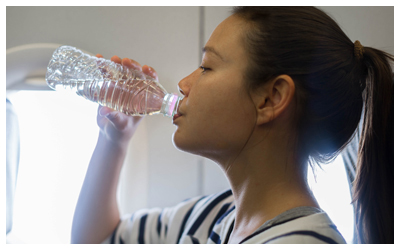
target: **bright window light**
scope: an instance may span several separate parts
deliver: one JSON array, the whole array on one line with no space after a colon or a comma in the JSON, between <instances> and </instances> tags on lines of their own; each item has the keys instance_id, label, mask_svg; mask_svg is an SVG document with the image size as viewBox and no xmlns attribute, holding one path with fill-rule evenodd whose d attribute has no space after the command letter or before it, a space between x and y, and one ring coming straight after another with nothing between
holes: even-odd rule
<instances>
[{"instance_id":1,"label":"bright window light","mask_svg":"<svg viewBox=\"0 0 400 250\"><path fill-rule=\"evenodd\" d=\"M308 178L309 185L315 196L321 208L328 214L330 218L337 227L348 244L352 244L354 225L353 205L351 203L351 197L345 169L342 156L340 155L332 162L325 165L321 165L322 169L317 166L315 167L316 171L316 182L312 171L309 167Z\"/></svg>"},{"instance_id":2,"label":"bright window light","mask_svg":"<svg viewBox=\"0 0 400 250\"><path fill-rule=\"evenodd\" d=\"M88 101L81 97L60 92L50 91L20 91L10 98L18 115L20 131L20 161L14 205L14 211L12 235L23 243L69 243L73 216L74 211L86 170L98 136L98 128L96 123L97 105Z\"/></svg>"}]
</instances>

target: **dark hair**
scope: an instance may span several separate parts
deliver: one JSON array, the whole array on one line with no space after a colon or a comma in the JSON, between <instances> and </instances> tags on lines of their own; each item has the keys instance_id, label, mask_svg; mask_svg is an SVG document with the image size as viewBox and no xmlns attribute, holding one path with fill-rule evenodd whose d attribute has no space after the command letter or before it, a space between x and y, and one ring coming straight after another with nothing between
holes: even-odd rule
<instances>
[{"instance_id":1,"label":"dark hair","mask_svg":"<svg viewBox=\"0 0 400 250\"><path fill-rule=\"evenodd\" d=\"M324 163L335 158L353 137L364 111L363 127L359 148L357 171L353 194L353 202L355 206L358 237L360 243L393 243L394 234L393 213L393 197L394 193L393 180L393 129L394 123L393 119L394 105L393 72L389 62L394 60L393 56L382 51L368 47L359 47L355 51L355 46L332 18L322 11L313 7L236 7L232 13L245 19L250 27L245 35L245 47L249 55L250 61L245 77L249 89L255 89L274 77L284 74L289 75L295 82L295 99L296 103L295 124L296 159L303 164L309 162Z\"/></svg>"}]
</instances>

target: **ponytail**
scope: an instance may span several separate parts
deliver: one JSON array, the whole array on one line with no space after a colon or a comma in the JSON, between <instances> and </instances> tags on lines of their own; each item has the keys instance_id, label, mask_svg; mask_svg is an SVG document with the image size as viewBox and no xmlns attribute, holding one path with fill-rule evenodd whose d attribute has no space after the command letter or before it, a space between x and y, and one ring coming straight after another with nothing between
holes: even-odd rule
<instances>
[{"instance_id":1,"label":"ponytail","mask_svg":"<svg viewBox=\"0 0 400 250\"><path fill-rule=\"evenodd\" d=\"M359 124L364 109L363 127L361 132L356 177L354 184L353 200L356 220L356 232L360 243L394 243L394 181L393 177L394 159L394 143L393 139L394 121L394 101L393 72L390 61L394 61L393 55L368 47L364 48L359 41L353 43L334 20L321 10L313 7L264 7L246 6L234 8L233 13L247 21L250 25L245 35L245 48L249 56L249 65L244 77L250 90L256 89L275 77L284 74L291 76L296 85L295 98L296 113L293 119L294 156L304 167L309 160L317 164L328 162L333 159L346 147Z\"/></svg>"},{"instance_id":2,"label":"ponytail","mask_svg":"<svg viewBox=\"0 0 400 250\"><path fill-rule=\"evenodd\" d=\"M358 243L394 243L394 80L392 67L389 62L394 62L394 56L376 49L365 47L361 59L365 64L369 75L365 78L364 105L364 116L361 137L359 145L356 178L354 182L353 193L353 201L355 208L356 234Z\"/></svg>"}]
</instances>

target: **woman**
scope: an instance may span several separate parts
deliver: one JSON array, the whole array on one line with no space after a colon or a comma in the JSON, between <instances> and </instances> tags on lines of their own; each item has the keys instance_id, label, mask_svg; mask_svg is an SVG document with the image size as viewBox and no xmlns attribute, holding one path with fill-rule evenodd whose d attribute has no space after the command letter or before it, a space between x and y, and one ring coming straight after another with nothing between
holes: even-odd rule
<instances>
[{"instance_id":1,"label":"woman","mask_svg":"<svg viewBox=\"0 0 400 250\"><path fill-rule=\"evenodd\" d=\"M129 117L104 107L99 107L98 124L100 128L99 138L88 169L75 212L72 233L72 242L143 243L346 243L329 218L320 208L307 184L307 165L309 161L320 163L334 158L350 142L364 111L364 117L354 193L358 234L361 243L393 243L393 171L393 75L389 61L394 59L391 55L349 40L334 21L320 10L310 7L245 7L234 9L233 15L224 20L215 30L206 44L201 67L179 82L179 89L184 96L174 123L177 127L173 140L178 149L209 158L219 164L230 182L231 190L210 196L189 199L172 208L142 210L121 219L115 197L118 179L129 141L140 122L141 117ZM141 71L157 79L154 69L126 58L121 59L114 55L113 61Z\"/></svg>"}]
</instances>

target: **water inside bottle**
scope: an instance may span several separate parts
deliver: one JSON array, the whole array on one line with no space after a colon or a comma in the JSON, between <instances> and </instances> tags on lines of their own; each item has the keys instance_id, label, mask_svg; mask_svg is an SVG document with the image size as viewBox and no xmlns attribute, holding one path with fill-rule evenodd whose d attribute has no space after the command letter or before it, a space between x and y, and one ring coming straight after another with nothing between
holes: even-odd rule
<instances>
[{"instance_id":1,"label":"water inside bottle","mask_svg":"<svg viewBox=\"0 0 400 250\"><path fill-rule=\"evenodd\" d=\"M147 115L158 114L160 112L164 97L166 94L165 90L155 81L138 79L124 80L116 81L105 79L96 80L90 79L71 79L60 81L49 79L47 81L50 86L57 90L71 90L77 94L87 99L100 104L129 115Z\"/></svg>"},{"instance_id":2,"label":"water inside bottle","mask_svg":"<svg viewBox=\"0 0 400 250\"><path fill-rule=\"evenodd\" d=\"M56 90L69 90L87 99L100 104L129 115L148 115L160 113L164 98L167 92L156 80L147 78L141 71L132 71L126 68L121 65L102 58L97 58L83 53L75 48L68 46L62 46L54 52L47 68L46 79L49 86Z\"/></svg>"}]
</instances>

